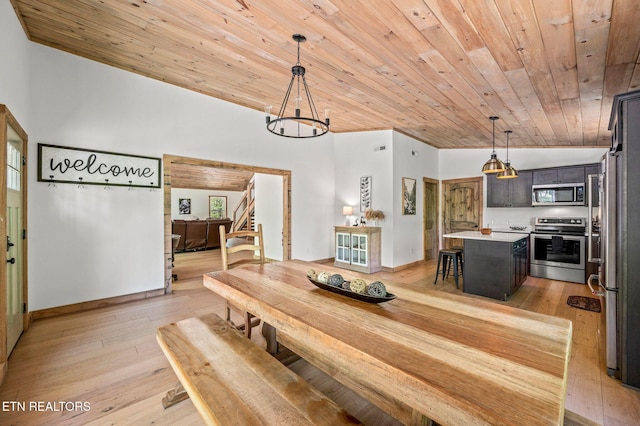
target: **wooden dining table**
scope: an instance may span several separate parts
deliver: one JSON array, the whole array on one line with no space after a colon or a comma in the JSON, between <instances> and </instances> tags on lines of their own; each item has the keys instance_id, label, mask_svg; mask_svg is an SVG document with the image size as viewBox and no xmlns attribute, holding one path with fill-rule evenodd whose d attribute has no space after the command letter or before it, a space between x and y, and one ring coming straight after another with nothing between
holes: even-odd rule
<instances>
[{"instance_id":1,"label":"wooden dining table","mask_svg":"<svg viewBox=\"0 0 640 426\"><path fill-rule=\"evenodd\" d=\"M275 329L278 342L405 424L423 424L429 418L440 424L512 424L517 425L562 424L563 420L572 333L572 323L567 320L510 307L484 298L433 291L426 282L424 288L412 289L384 282L386 289L397 298L381 303L368 303L319 288L307 279L307 271L339 273L346 279L363 278L369 284L372 280L369 276L311 262L291 260L204 274L204 285L233 304L257 316Z\"/></svg>"}]
</instances>

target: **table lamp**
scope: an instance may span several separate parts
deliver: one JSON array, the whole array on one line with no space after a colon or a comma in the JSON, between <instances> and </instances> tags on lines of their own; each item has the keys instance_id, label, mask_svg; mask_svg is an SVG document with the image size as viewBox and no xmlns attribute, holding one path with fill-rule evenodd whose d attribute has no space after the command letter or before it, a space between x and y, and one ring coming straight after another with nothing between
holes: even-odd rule
<instances>
[{"instance_id":1,"label":"table lamp","mask_svg":"<svg viewBox=\"0 0 640 426\"><path fill-rule=\"evenodd\" d=\"M350 217L353 213L353 207L351 206L343 206L342 214L346 216L345 222L345 226L350 226Z\"/></svg>"}]
</instances>

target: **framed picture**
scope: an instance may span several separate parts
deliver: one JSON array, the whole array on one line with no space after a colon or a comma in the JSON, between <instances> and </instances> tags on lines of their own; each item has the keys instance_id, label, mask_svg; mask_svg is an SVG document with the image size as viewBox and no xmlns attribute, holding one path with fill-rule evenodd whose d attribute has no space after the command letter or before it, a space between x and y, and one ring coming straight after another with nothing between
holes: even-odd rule
<instances>
[{"instance_id":1,"label":"framed picture","mask_svg":"<svg viewBox=\"0 0 640 426\"><path fill-rule=\"evenodd\" d=\"M363 212L371 208L371 195L372 187L371 189L372 180L372 176L360 177L360 211Z\"/></svg>"},{"instance_id":2,"label":"framed picture","mask_svg":"<svg viewBox=\"0 0 640 426\"><path fill-rule=\"evenodd\" d=\"M180 198L179 201L179 214L191 214L191 199L189 198Z\"/></svg>"},{"instance_id":3,"label":"framed picture","mask_svg":"<svg viewBox=\"0 0 640 426\"><path fill-rule=\"evenodd\" d=\"M415 179L403 177L402 180L402 215L416 215L416 181Z\"/></svg>"},{"instance_id":4,"label":"framed picture","mask_svg":"<svg viewBox=\"0 0 640 426\"><path fill-rule=\"evenodd\" d=\"M224 218L228 217L227 214L227 196L209 196L209 218Z\"/></svg>"},{"instance_id":5,"label":"framed picture","mask_svg":"<svg viewBox=\"0 0 640 426\"><path fill-rule=\"evenodd\" d=\"M148 157L70 147L42 144L38 144L38 162L37 179L41 182L54 182L78 184L90 184L106 186L145 187L152 188L160 188L161 180L161 158Z\"/></svg>"}]
</instances>

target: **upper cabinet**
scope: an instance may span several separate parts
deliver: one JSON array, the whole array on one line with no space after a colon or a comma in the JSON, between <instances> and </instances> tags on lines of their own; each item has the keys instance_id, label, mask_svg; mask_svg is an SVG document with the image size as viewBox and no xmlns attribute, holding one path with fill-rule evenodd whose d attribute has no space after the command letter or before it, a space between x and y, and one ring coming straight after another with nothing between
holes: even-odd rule
<instances>
[{"instance_id":1,"label":"upper cabinet","mask_svg":"<svg viewBox=\"0 0 640 426\"><path fill-rule=\"evenodd\" d=\"M585 183L585 166L575 166L555 168L535 170L533 172L533 185L548 184L577 183Z\"/></svg>"},{"instance_id":2,"label":"upper cabinet","mask_svg":"<svg viewBox=\"0 0 640 426\"><path fill-rule=\"evenodd\" d=\"M498 179L495 174L491 174L487 175L487 207L532 207L532 171L519 171L519 177L514 179Z\"/></svg>"},{"instance_id":3,"label":"upper cabinet","mask_svg":"<svg viewBox=\"0 0 640 426\"><path fill-rule=\"evenodd\" d=\"M584 183L586 188L588 175L597 173L599 164L589 164L587 165L582 165L519 171L519 177L515 179L497 179L496 174L487 174L487 207L532 207L532 185L560 184L575 183ZM597 185L596 184L592 194L596 207L598 200Z\"/></svg>"}]
</instances>

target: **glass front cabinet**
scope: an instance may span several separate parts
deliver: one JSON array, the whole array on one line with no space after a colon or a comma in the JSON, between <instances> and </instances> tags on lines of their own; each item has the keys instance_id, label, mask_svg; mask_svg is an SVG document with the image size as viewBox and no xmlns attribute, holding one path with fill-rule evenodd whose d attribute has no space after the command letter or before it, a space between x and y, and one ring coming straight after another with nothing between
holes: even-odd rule
<instances>
[{"instance_id":1,"label":"glass front cabinet","mask_svg":"<svg viewBox=\"0 0 640 426\"><path fill-rule=\"evenodd\" d=\"M335 226L335 259L334 266L338 267L366 273L372 273L381 270L380 262L381 228L377 227L357 227Z\"/></svg>"}]
</instances>

